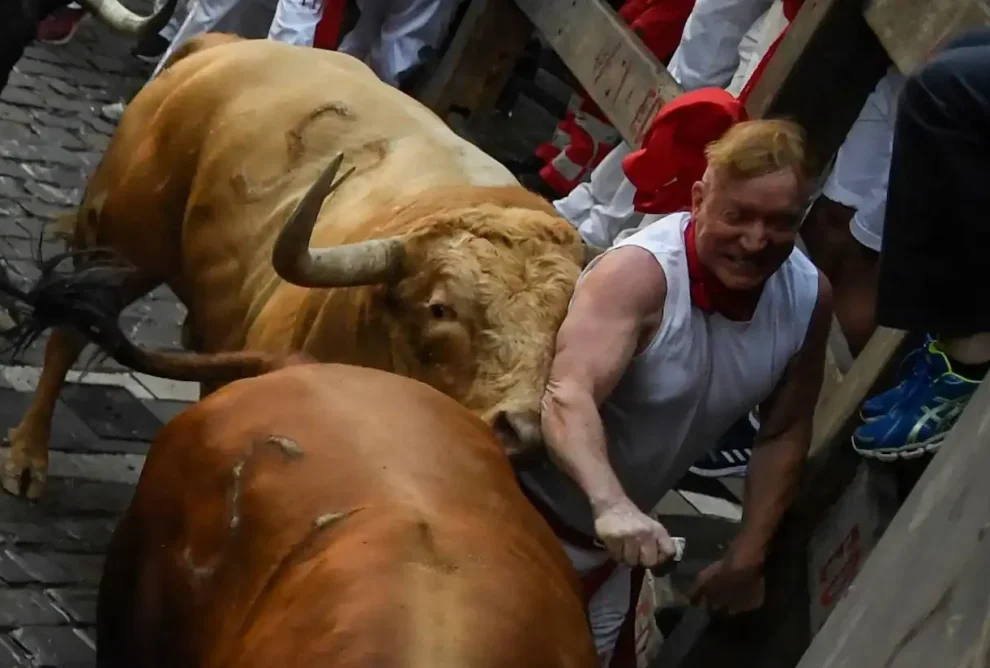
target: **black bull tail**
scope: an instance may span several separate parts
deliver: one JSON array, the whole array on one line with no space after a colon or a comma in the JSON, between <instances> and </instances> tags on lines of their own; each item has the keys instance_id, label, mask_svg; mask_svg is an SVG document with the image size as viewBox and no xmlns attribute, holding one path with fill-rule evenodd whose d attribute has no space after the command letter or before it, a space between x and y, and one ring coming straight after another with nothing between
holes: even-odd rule
<instances>
[{"instance_id":1,"label":"black bull tail","mask_svg":"<svg viewBox=\"0 0 990 668\"><path fill-rule=\"evenodd\" d=\"M6 270L0 267L0 303L11 312L16 325L2 333L16 357L50 328L65 327L79 331L107 355L126 367L146 374L178 380L212 383L224 383L269 372L296 360L290 357L251 352L204 353L152 351L138 346L127 337L118 322L122 307L118 296L124 283L135 274L134 269L106 250L86 250L62 253L38 264L42 274L32 287L20 288L14 284Z\"/></svg>"}]
</instances>

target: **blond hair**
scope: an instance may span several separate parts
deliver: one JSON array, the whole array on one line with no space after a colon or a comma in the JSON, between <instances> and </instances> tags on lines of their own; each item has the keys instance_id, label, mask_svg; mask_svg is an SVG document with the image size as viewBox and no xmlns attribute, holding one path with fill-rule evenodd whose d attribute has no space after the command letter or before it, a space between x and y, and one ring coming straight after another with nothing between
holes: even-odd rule
<instances>
[{"instance_id":1,"label":"blond hair","mask_svg":"<svg viewBox=\"0 0 990 668\"><path fill-rule=\"evenodd\" d=\"M748 179L790 168L801 179L807 178L810 170L805 145L805 134L801 126L791 121L775 119L746 121L733 126L719 139L707 145L705 153L709 168L725 173L735 179Z\"/></svg>"}]
</instances>

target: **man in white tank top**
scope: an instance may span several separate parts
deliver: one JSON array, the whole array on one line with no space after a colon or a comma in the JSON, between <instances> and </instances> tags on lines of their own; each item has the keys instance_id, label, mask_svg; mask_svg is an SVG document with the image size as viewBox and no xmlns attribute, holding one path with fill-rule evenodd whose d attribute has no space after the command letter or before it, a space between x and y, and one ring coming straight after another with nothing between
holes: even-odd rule
<instances>
[{"instance_id":1,"label":"man in white tank top","mask_svg":"<svg viewBox=\"0 0 990 668\"><path fill-rule=\"evenodd\" d=\"M665 528L647 514L733 422L759 404L762 419L750 466L740 534L723 559L700 574L695 593L714 609L734 613L760 607L763 599L762 566L768 544L793 497L810 442L813 411L821 384L831 311L831 291L827 281L794 244L808 194L802 131L786 121L754 121L737 124L707 149L707 172L689 190L690 211L664 216L613 246L584 270L557 338L557 347L542 408L543 431L550 457L543 465L519 474L524 489L556 530L577 570L597 587L589 603L589 615L603 666L617 666L611 657L629 608L634 569L656 566L670 558L675 548Z\"/></svg>"}]
</instances>

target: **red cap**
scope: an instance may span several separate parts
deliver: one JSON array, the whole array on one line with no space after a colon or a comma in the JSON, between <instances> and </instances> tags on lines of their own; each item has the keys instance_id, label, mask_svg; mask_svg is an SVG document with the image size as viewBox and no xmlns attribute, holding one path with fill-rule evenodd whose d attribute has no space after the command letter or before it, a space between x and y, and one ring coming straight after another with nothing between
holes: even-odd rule
<instances>
[{"instance_id":1,"label":"red cap","mask_svg":"<svg viewBox=\"0 0 990 668\"><path fill-rule=\"evenodd\" d=\"M718 139L732 126L746 117L744 106L725 90L713 87L700 89L683 94L662 108L653 120L644 138L643 147L627 156L622 163L624 173L637 190L633 204L638 211L648 213L669 213L689 208L691 203L691 186L702 177L707 167L705 149L708 144Z\"/></svg>"}]
</instances>

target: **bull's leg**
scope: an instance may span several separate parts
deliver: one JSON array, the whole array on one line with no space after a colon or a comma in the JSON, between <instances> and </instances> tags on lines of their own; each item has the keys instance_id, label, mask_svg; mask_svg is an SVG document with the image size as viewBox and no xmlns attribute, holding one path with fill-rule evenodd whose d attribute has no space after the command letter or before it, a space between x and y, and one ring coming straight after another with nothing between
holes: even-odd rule
<instances>
[{"instance_id":1,"label":"bull's leg","mask_svg":"<svg viewBox=\"0 0 990 668\"><path fill-rule=\"evenodd\" d=\"M46 485L48 462L48 449L53 415L58 397L64 384L66 375L87 343L86 337L73 329L59 328L52 332L46 346L43 367L36 391L29 407L19 425L8 432L10 452L3 466L0 483L7 492L33 499L40 498Z\"/></svg>"},{"instance_id":2,"label":"bull's leg","mask_svg":"<svg viewBox=\"0 0 990 668\"><path fill-rule=\"evenodd\" d=\"M27 410L20 423L8 432L10 451L0 473L0 486L10 494L37 500L44 492L47 479L51 425L58 398L68 373L87 343L86 337L78 331L70 328L57 328L52 333L46 345L43 366L36 391ZM160 281L140 278L124 284L119 295L118 308L122 309L158 285Z\"/></svg>"}]
</instances>

